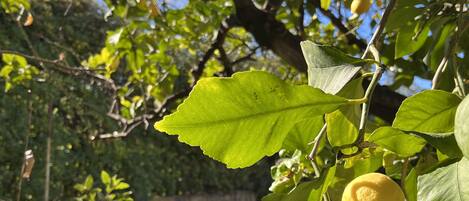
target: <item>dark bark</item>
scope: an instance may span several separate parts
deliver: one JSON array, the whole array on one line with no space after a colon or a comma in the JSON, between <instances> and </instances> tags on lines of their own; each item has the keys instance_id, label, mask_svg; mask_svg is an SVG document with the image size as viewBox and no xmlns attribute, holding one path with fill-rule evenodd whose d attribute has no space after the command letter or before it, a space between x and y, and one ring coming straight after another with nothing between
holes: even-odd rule
<instances>
[{"instance_id":1,"label":"dark bark","mask_svg":"<svg viewBox=\"0 0 469 201\"><path fill-rule=\"evenodd\" d=\"M307 66L300 47L301 38L293 34L287 30L283 23L276 20L274 14L259 9L253 4L251 0L234 0L236 11L236 16L241 26L251 33L259 44L260 45L271 50L276 54L301 72L307 72ZM386 87L381 86L377 86L372 98L372 104L370 110L371 113L389 122L392 122L399 107L405 97L393 91Z\"/></svg>"}]
</instances>

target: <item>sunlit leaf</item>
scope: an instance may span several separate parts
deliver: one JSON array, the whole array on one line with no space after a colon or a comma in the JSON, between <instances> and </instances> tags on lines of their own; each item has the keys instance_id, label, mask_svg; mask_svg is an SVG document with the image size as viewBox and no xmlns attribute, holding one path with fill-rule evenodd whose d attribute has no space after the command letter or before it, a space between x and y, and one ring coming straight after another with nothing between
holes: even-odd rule
<instances>
[{"instance_id":1,"label":"sunlit leaf","mask_svg":"<svg viewBox=\"0 0 469 201\"><path fill-rule=\"evenodd\" d=\"M172 135L179 135L179 140L193 146L200 146L205 154L226 164L231 168L246 167L252 165L264 156L272 155L280 149L287 134L296 123L308 117L318 116L336 109L346 103L346 99L336 96L326 94L319 90L306 86L293 86L286 83L277 77L266 72L258 71L235 73L232 78L206 78L199 81L187 99L178 107L177 111L155 124L156 129Z\"/></svg>"}]
</instances>

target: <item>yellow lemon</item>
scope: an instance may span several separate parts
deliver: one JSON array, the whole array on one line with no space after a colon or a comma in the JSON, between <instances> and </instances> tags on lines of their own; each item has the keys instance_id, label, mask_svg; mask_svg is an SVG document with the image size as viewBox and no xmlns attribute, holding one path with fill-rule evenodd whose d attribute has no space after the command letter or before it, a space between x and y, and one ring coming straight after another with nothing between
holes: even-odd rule
<instances>
[{"instance_id":1,"label":"yellow lemon","mask_svg":"<svg viewBox=\"0 0 469 201\"><path fill-rule=\"evenodd\" d=\"M378 173L369 173L358 177L351 181L346 187L343 193L342 201L405 201L405 196L398 184L397 184L389 177L385 175Z\"/></svg>"},{"instance_id":2,"label":"yellow lemon","mask_svg":"<svg viewBox=\"0 0 469 201\"><path fill-rule=\"evenodd\" d=\"M369 10L370 7L372 3L371 0L353 0L351 4L351 12L355 14L361 14Z\"/></svg>"}]
</instances>

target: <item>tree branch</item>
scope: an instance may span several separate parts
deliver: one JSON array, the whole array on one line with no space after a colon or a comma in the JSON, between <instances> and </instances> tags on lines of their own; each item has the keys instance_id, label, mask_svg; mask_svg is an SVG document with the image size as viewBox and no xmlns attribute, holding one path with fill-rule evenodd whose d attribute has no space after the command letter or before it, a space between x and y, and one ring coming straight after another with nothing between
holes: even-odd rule
<instances>
[{"instance_id":1,"label":"tree branch","mask_svg":"<svg viewBox=\"0 0 469 201\"><path fill-rule=\"evenodd\" d=\"M360 39L348 28L342 23L341 19L335 16L331 11L323 9L320 5L320 1L316 0L309 0L310 4L311 3L318 9L327 17L331 20L331 22L341 33L345 34L345 38L346 37L349 44L353 44L357 45L360 49L364 50L367 46L367 45L364 41Z\"/></svg>"}]
</instances>

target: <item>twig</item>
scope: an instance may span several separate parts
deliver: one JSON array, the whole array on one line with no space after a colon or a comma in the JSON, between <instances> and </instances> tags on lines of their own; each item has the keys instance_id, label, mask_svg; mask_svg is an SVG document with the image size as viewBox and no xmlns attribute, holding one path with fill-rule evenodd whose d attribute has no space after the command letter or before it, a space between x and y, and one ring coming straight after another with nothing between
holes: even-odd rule
<instances>
[{"instance_id":1,"label":"twig","mask_svg":"<svg viewBox=\"0 0 469 201\"><path fill-rule=\"evenodd\" d=\"M21 56L31 61L35 61L40 63L40 66L44 69L50 69L69 75L76 76L83 75L103 84L104 87L108 89L112 92L116 92L117 88L112 80L105 77L99 74L93 72L98 70L89 69L82 67L72 67L62 64L60 60L51 60L47 59L37 56L28 55L17 51L7 50L0 50L0 54L13 54ZM50 68L43 64L45 63L53 65Z\"/></svg>"},{"instance_id":2,"label":"twig","mask_svg":"<svg viewBox=\"0 0 469 201\"><path fill-rule=\"evenodd\" d=\"M319 168L317 164L316 157L321 140L325 134L326 132L327 124L325 123L322 128L319 132L315 139L312 141L313 146L312 150L308 156L311 162L311 166L312 165L315 172L315 175L317 178L320 177L320 172Z\"/></svg>"},{"instance_id":3,"label":"twig","mask_svg":"<svg viewBox=\"0 0 469 201\"><path fill-rule=\"evenodd\" d=\"M231 62L224 48L221 46L222 47L218 47L218 48L220 55L218 58L218 59L220 62L224 67L223 71L220 74L223 76L231 76L233 73L233 62Z\"/></svg>"},{"instance_id":4,"label":"twig","mask_svg":"<svg viewBox=\"0 0 469 201\"><path fill-rule=\"evenodd\" d=\"M298 9L299 14L300 12L300 17L298 19L298 27L297 25L298 35L303 39L305 39L306 35L305 37L304 24L304 15L305 17L304 7L305 5L304 0L301 0L300 5Z\"/></svg>"},{"instance_id":5,"label":"twig","mask_svg":"<svg viewBox=\"0 0 469 201\"><path fill-rule=\"evenodd\" d=\"M52 120L53 122L52 116L53 108L52 101L50 101L48 107L48 127L47 144L46 151L45 168L45 172L44 191L44 201L49 201L49 196L50 178L51 156L51 152L52 134L53 131L52 126Z\"/></svg>"},{"instance_id":6,"label":"twig","mask_svg":"<svg viewBox=\"0 0 469 201\"><path fill-rule=\"evenodd\" d=\"M362 105L362 109L360 121L359 126L359 131L358 136L354 144L356 145L361 143L364 139L365 130L369 111L371 102L371 98L374 90L384 70L382 65L376 65L376 69L371 81L365 92L364 98L366 101ZM388 18L397 0L390 0L388 5L384 11L383 16L377 29L370 40L366 49L362 56L362 60L367 57L368 53L372 53L374 58L377 63L380 63L380 57L379 52L376 47L380 45L380 41L381 35L383 31Z\"/></svg>"}]
</instances>

